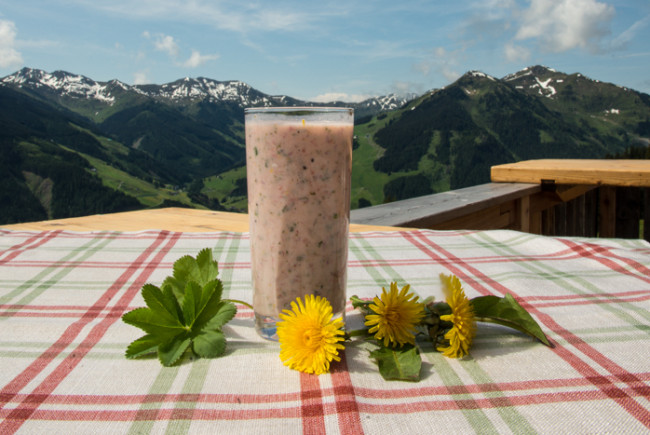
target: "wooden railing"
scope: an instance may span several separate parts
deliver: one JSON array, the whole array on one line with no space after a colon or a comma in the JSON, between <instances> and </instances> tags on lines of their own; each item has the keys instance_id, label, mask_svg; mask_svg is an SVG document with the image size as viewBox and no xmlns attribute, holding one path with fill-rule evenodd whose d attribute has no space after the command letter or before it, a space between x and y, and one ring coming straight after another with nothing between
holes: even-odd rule
<instances>
[{"instance_id":1,"label":"wooden railing","mask_svg":"<svg viewBox=\"0 0 650 435\"><path fill-rule=\"evenodd\" d=\"M545 235L599 237L642 238L650 241L650 161L610 161L574 160L552 161L545 160L521 162L513 165L503 165L492 168L492 180L506 180L354 210L351 214L351 221L358 224L382 225L446 230L453 229L510 229ZM552 172L538 171L541 163L552 166ZM567 178L567 169L578 167L580 171L572 171L571 177ZM513 176L511 172L524 167L524 171ZM510 182L512 178L534 182Z\"/></svg>"}]
</instances>

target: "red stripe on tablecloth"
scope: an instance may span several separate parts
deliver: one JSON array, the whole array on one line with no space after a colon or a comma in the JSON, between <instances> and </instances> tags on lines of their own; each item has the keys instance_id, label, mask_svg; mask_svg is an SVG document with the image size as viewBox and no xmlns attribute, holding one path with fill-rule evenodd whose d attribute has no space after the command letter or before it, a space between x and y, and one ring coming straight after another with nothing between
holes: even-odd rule
<instances>
[{"instance_id":1,"label":"red stripe on tablecloth","mask_svg":"<svg viewBox=\"0 0 650 435\"><path fill-rule=\"evenodd\" d=\"M198 409L193 413L177 413L173 407L159 409L139 410L115 410L97 409L93 410L45 409L18 408L11 410L0 410L0 418L4 418L8 414L15 414L34 420L101 421L145 421L168 420L187 420L191 418L195 420L249 420L275 418L303 418L303 433L309 434L318 433L325 433L324 416L339 413L335 406L318 407L311 410L309 419L318 424L305 425L305 407L303 401L303 406L256 409L239 409L235 408L223 409ZM541 405L558 403L598 401L610 396L602 390L591 390L585 391L577 390L515 395L505 397L449 399L449 391L439 394L440 400L423 398L417 401L394 403L383 401L379 403L357 402L359 412L371 414L410 414L418 412L458 410L463 409L497 409L501 407ZM636 394L631 388L624 388L615 394ZM647 422L637 417L640 422L647 426Z\"/></svg>"},{"instance_id":2,"label":"red stripe on tablecloth","mask_svg":"<svg viewBox=\"0 0 650 435\"><path fill-rule=\"evenodd\" d=\"M609 304L615 304L639 302L650 300L650 293L644 292L649 294L632 297L609 297L605 296L601 298L597 297L585 298L581 300L566 301L546 302L527 301L528 304L533 304L538 308L558 306L588 305ZM526 298L522 298L520 301L526 301Z\"/></svg>"},{"instance_id":3,"label":"red stripe on tablecloth","mask_svg":"<svg viewBox=\"0 0 650 435\"><path fill-rule=\"evenodd\" d=\"M34 249L42 245L56 237L62 232L58 230L56 231L47 231L39 233L19 244L11 247L1 252L0 251L0 256L8 254L5 258L0 259L0 265L8 262L15 258L23 252L32 249Z\"/></svg>"},{"instance_id":4,"label":"red stripe on tablecloth","mask_svg":"<svg viewBox=\"0 0 650 435\"><path fill-rule=\"evenodd\" d=\"M650 268L642 264L631 259L619 256L614 253L611 248L605 246L588 243L579 244L571 240L565 239L558 239L583 258L588 258L599 262L610 269L623 274L637 278L647 283L650 283ZM610 258L614 258L625 263L632 268L643 275L634 274L622 267Z\"/></svg>"},{"instance_id":5,"label":"red stripe on tablecloth","mask_svg":"<svg viewBox=\"0 0 650 435\"><path fill-rule=\"evenodd\" d=\"M169 238L170 233L163 230L155 240L134 262L79 320L69 326L59 339L0 391L1 404L5 405L7 397L9 400L37 375L64 349L75 339L86 325L96 317L96 313L104 309L119 290L140 268L143 263L165 239L169 239L167 243L158 253L150 263L145 266L141 273L116 304L110 311L119 315L105 317L101 322L94 326L85 339L66 357L59 364L7 418L0 423L0 433L4 434L13 433L20 427L59 384L77 365L81 360L100 339L106 331L120 316L141 287L151 275L158 264L180 237L181 233L175 233Z\"/></svg>"},{"instance_id":6,"label":"red stripe on tablecloth","mask_svg":"<svg viewBox=\"0 0 650 435\"><path fill-rule=\"evenodd\" d=\"M151 409L139 411L133 410L56 410L38 409L30 413L30 420L57 421L100 421L104 422L115 421L153 421L190 420L215 421L215 433L218 433L218 424L215 420L255 420L262 419L301 418L301 408L271 408L248 410L227 409L229 410L198 409L190 415L190 410L178 410L174 408L162 409ZM324 425L322 431L304 432L306 434L318 434L325 433ZM25 413L32 410L24 409ZM0 409L0 418L3 413Z\"/></svg>"},{"instance_id":7,"label":"red stripe on tablecloth","mask_svg":"<svg viewBox=\"0 0 650 435\"><path fill-rule=\"evenodd\" d=\"M300 410L303 430L303 434L322 434L326 432L325 427L323 403L322 402L322 393L318 377L319 376L307 374L300 372L301 403Z\"/></svg>"},{"instance_id":8,"label":"red stripe on tablecloth","mask_svg":"<svg viewBox=\"0 0 650 435\"><path fill-rule=\"evenodd\" d=\"M339 430L341 434L362 434L364 433L360 418L359 409L355 396L355 389L352 384L347 364L345 352L341 353L341 361L337 362L331 372L336 411L339 425Z\"/></svg>"},{"instance_id":9,"label":"red stripe on tablecloth","mask_svg":"<svg viewBox=\"0 0 650 435\"><path fill-rule=\"evenodd\" d=\"M385 389L367 388L360 386L353 387L353 392L349 389L342 390L336 385L332 388L321 389L323 396L339 397L352 394L357 398L391 400L419 397L442 396L465 394L482 394L488 392L502 392L506 394L521 391L550 389L554 391L525 394L524 395L547 397L562 388L575 388L576 390L566 392L574 395L585 391L578 387L593 386L592 382L582 376L573 378L545 379L477 384L465 384L457 386L440 386L412 387L401 389ZM92 406L101 405L121 405L152 403L175 403L182 402L208 404L260 404L283 403L300 400L300 393L268 394L231 394L191 393L132 395L69 395L50 394L42 404L53 405L59 404ZM644 384L650 380L650 372L636 373L641 382L641 390L632 393L640 397L650 395L650 387ZM16 403L24 401L28 398L29 394L16 394L12 401ZM620 381L611 375L604 375L612 384ZM345 372L341 368L332 371L332 376L337 376L338 371ZM538 399L534 403L541 403ZM6 413L11 411L7 408Z\"/></svg>"},{"instance_id":10,"label":"red stripe on tablecloth","mask_svg":"<svg viewBox=\"0 0 650 435\"><path fill-rule=\"evenodd\" d=\"M640 290L616 294L610 293L573 295L517 297L520 303L524 302L537 308L561 306L584 305L613 304L640 302L650 300L650 291ZM0 312L0 317L24 317L57 318L66 317L75 318L79 317L79 311L92 312L92 308L85 306L36 306L20 304L0 304L0 308L6 312ZM237 305L237 318L248 318L253 317L253 312L244 305ZM99 309L95 314L96 318L102 317L121 316L119 313L111 312L102 315ZM346 311L354 311L353 307L348 302ZM128 311L138 307L127 307Z\"/></svg>"},{"instance_id":11,"label":"red stripe on tablecloth","mask_svg":"<svg viewBox=\"0 0 650 435\"><path fill-rule=\"evenodd\" d=\"M581 373L605 394L616 402L631 415L650 428L650 411L639 404L635 399L622 389L613 384L607 377L603 376L576 355L572 353L566 348L556 343L552 350L568 363L576 370ZM538 310L533 306L523 301L522 307L536 314L539 320L552 330L564 338L582 353L607 370L619 380L629 385L632 390L645 394L645 388L639 388L635 383L640 385L643 383L635 375L624 369L591 346L579 337L557 323L548 315ZM448 258L453 259L452 272L460 279L472 285L480 293L486 295L492 293L479 282L475 280L456 265L460 265L474 276L478 276L484 282L501 294L511 293L506 287L490 278L477 269L466 263L460 258L455 256L419 232L404 233L405 238L429 256L437 256L432 249L440 252Z\"/></svg>"}]
</instances>

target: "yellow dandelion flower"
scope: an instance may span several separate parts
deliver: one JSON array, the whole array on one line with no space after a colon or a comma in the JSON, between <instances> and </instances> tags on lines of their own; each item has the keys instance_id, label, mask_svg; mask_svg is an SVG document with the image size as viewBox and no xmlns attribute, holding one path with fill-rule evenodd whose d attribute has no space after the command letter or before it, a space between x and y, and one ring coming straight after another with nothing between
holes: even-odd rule
<instances>
[{"instance_id":1,"label":"yellow dandelion flower","mask_svg":"<svg viewBox=\"0 0 650 435\"><path fill-rule=\"evenodd\" d=\"M443 284L447 302L451 309L451 314L439 316L441 320L451 322L454 326L443 336L450 344L446 347L438 347L437 351L442 351L444 355L451 358L460 358L467 355L476 331L476 323L473 309L469 300L466 296L459 280L456 276L440 274L440 277Z\"/></svg>"},{"instance_id":2,"label":"yellow dandelion flower","mask_svg":"<svg viewBox=\"0 0 650 435\"><path fill-rule=\"evenodd\" d=\"M345 348L341 343L344 339L344 323L342 318L332 319L332 308L328 300L320 296L306 295L303 302L299 297L295 302L291 302L292 310L284 310L279 316L281 321L277 323L277 333L281 348L280 353L280 358L287 367L306 373L320 374L329 372L331 360L341 361L337 351Z\"/></svg>"},{"instance_id":3,"label":"yellow dandelion flower","mask_svg":"<svg viewBox=\"0 0 650 435\"><path fill-rule=\"evenodd\" d=\"M375 297L369 308L376 314L369 314L365 316L365 326L371 326L368 333L375 334L376 340L383 340L384 346L393 345L402 345L406 343L414 344L415 330L417 325L425 315L423 304L418 302L418 297L412 293L408 293L410 285L405 285L398 294L397 283L391 282L389 293L383 287L381 297Z\"/></svg>"}]
</instances>

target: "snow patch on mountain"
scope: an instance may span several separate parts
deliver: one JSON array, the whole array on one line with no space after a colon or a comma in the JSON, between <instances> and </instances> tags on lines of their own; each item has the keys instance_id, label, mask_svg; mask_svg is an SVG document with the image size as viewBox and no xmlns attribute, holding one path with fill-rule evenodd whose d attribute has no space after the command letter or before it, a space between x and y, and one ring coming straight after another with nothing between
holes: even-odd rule
<instances>
[{"instance_id":1,"label":"snow patch on mountain","mask_svg":"<svg viewBox=\"0 0 650 435\"><path fill-rule=\"evenodd\" d=\"M177 81L160 85L137 85L131 86L117 80L106 82L98 82L84 76L61 71L50 73L36 69L25 68L2 79L0 84L17 86L41 91L45 89L58 96L79 99L83 98L100 102L111 106L121 94L130 92L169 103L184 104L205 100L212 102L229 102L238 105L242 108L253 107L304 105L308 106L321 105L311 102L300 101L284 95L270 96L254 89L244 82L235 80L222 82L203 77L195 78L186 77ZM336 105L352 106L356 110L370 110L374 112L393 110L401 107L416 95L402 97L394 94L371 98L360 103L349 103L337 102Z\"/></svg>"},{"instance_id":2,"label":"snow patch on mountain","mask_svg":"<svg viewBox=\"0 0 650 435\"><path fill-rule=\"evenodd\" d=\"M76 75L60 71L50 73L40 70L25 68L24 69L3 79L2 83L11 83L21 86L31 86L37 88L44 87L48 88L52 91L74 98L81 98L94 99L112 105L115 101L115 97L112 95L107 83L96 82L86 77L80 75Z\"/></svg>"}]
</instances>

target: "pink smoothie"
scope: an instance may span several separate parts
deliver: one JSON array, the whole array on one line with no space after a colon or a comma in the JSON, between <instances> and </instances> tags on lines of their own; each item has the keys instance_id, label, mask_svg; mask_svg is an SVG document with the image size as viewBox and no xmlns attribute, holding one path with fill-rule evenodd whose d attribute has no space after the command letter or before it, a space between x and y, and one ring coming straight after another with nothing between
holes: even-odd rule
<instances>
[{"instance_id":1,"label":"pink smoothie","mask_svg":"<svg viewBox=\"0 0 650 435\"><path fill-rule=\"evenodd\" d=\"M298 297L311 294L324 296L332 305L334 314L343 314L346 298L345 294L349 219L350 181L353 123L350 115L349 122L314 120L309 115L275 118L262 114L257 116L247 113L246 126L247 170L251 244L252 274L254 293L253 304L257 320L272 321Z\"/></svg>"}]
</instances>

